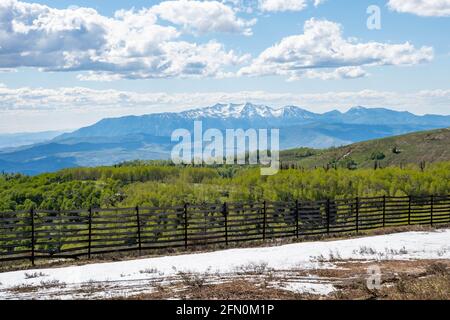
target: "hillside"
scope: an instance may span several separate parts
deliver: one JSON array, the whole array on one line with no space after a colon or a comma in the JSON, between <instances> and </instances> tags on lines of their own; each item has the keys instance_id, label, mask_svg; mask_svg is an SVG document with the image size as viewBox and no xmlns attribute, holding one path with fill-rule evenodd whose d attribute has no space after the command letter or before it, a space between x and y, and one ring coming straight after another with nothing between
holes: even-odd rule
<instances>
[{"instance_id":1,"label":"hillside","mask_svg":"<svg viewBox=\"0 0 450 320\"><path fill-rule=\"evenodd\" d=\"M381 167L397 165L414 164L420 164L421 162L430 163L450 160L450 128L419 132L356 143L346 146L321 150L305 148L286 150L281 153L281 160L287 162L295 162L304 167L324 166L337 164L339 166L354 166L362 168L367 168L374 167L376 160Z\"/></svg>"}]
</instances>

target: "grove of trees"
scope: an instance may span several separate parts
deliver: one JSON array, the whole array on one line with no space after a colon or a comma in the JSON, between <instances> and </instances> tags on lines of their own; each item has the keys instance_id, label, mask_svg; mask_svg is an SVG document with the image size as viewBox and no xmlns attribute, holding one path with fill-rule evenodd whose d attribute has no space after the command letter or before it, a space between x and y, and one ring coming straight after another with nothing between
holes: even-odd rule
<instances>
[{"instance_id":1,"label":"grove of trees","mask_svg":"<svg viewBox=\"0 0 450 320\"><path fill-rule=\"evenodd\" d=\"M160 163L130 163L117 166L106 167L66 169L59 172L32 176L13 174L0 174L0 211L27 210L32 208L51 210L61 210L101 207L105 208L142 205L155 206L178 205L184 203L255 201L268 200L281 201L298 199L305 200L317 200L329 198L343 198L386 195L393 196L411 195L450 194L450 162L436 163L423 168L417 166L391 167L376 170L370 169L362 169L352 170L344 168L328 169L285 169L273 176L261 176L259 168L234 166L201 167L175 166L162 162Z\"/></svg>"}]
</instances>

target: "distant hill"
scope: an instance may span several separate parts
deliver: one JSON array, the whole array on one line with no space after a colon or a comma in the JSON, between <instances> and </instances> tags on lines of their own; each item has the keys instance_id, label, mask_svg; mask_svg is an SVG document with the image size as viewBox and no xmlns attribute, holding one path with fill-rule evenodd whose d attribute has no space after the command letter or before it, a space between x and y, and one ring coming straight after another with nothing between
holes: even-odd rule
<instances>
[{"instance_id":1,"label":"distant hill","mask_svg":"<svg viewBox=\"0 0 450 320\"><path fill-rule=\"evenodd\" d=\"M177 113L164 113L103 119L95 124L75 131L57 136L53 140L8 150L0 150L0 170L33 174L56 170L68 167L110 165L125 161L169 159L171 150L175 143L171 141L171 135L174 130L183 128L193 132L194 121L202 121L204 132L209 128L220 129L224 134L226 129L267 129L276 128L280 129L280 146L282 150L300 147L306 147L318 149L347 145L357 142L413 132L450 127L450 116L436 115L419 116L408 112L400 112L382 108L371 108L355 107L346 112L333 111L321 114L308 111L297 106L287 106L277 109L262 105L245 104L217 104L210 107L190 110Z\"/></svg>"},{"instance_id":2,"label":"distant hill","mask_svg":"<svg viewBox=\"0 0 450 320\"><path fill-rule=\"evenodd\" d=\"M294 162L303 167L320 167L337 164L337 166L354 166L360 168L374 167L376 162L382 167L395 165L416 164L423 162L428 163L444 161L450 161L450 128L413 133L351 144L346 146L321 150L306 148L300 148L283 151L281 153L281 159L285 162Z\"/></svg>"},{"instance_id":3,"label":"distant hill","mask_svg":"<svg viewBox=\"0 0 450 320\"><path fill-rule=\"evenodd\" d=\"M34 144L43 142L48 141L64 133L63 131L47 131L43 132L28 132L22 133L4 134L0 134L0 149L10 148L14 148L22 146Z\"/></svg>"}]
</instances>

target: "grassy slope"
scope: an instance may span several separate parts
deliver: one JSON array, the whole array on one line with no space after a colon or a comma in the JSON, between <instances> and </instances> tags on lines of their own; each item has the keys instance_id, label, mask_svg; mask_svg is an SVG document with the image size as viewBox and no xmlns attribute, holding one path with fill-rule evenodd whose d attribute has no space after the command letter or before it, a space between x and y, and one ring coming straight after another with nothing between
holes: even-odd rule
<instances>
[{"instance_id":1,"label":"grassy slope","mask_svg":"<svg viewBox=\"0 0 450 320\"><path fill-rule=\"evenodd\" d=\"M418 164L423 160L427 163L445 161L450 161L450 128L436 130L420 132L357 143L351 145L323 150L317 150L304 148L289 150L281 152L281 157L282 161L294 161L305 167L324 166L337 160L338 166L344 166L350 158L355 161L360 168L369 167L373 167L375 162L372 158L373 152L382 152L386 157L378 162L384 167L387 166L407 164L411 163ZM392 149L396 147L400 152L395 154Z\"/></svg>"}]
</instances>

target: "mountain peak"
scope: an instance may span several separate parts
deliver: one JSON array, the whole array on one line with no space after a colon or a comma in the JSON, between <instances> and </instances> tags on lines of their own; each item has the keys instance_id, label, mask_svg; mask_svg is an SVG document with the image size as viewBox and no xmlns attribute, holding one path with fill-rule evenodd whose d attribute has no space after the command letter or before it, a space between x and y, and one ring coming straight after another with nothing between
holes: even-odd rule
<instances>
[{"instance_id":1,"label":"mountain peak","mask_svg":"<svg viewBox=\"0 0 450 320\"><path fill-rule=\"evenodd\" d=\"M347 112L351 113L354 112L366 111L369 109L361 106L353 106L355 107L351 107Z\"/></svg>"},{"instance_id":2,"label":"mountain peak","mask_svg":"<svg viewBox=\"0 0 450 320\"><path fill-rule=\"evenodd\" d=\"M282 112L281 116L286 117L290 117L306 119L312 119L314 118L318 115L314 113L293 105L289 105L284 107L280 109Z\"/></svg>"},{"instance_id":3,"label":"mountain peak","mask_svg":"<svg viewBox=\"0 0 450 320\"><path fill-rule=\"evenodd\" d=\"M323 116L341 116L342 114L342 112L336 109L333 109L333 110L323 113Z\"/></svg>"},{"instance_id":4,"label":"mountain peak","mask_svg":"<svg viewBox=\"0 0 450 320\"><path fill-rule=\"evenodd\" d=\"M258 105L248 102L244 103L238 104L235 103L221 104L222 103L216 104L210 107L191 110L186 111L182 113L190 118L202 118L206 117L219 118L241 118L264 117L268 117L273 116L273 109L267 106L263 105Z\"/></svg>"},{"instance_id":5,"label":"mountain peak","mask_svg":"<svg viewBox=\"0 0 450 320\"><path fill-rule=\"evenodd\" d=\"M251 103L250 102L238 104L234 103L222 104L216 104L210 107L191 110L186 111L182 113L192 119L193 118L197 119L206 117L221 118L232 118L236 119L243 118L249 119L256 118L287 118L310 119L314 118L318 115L314 113L293 105L289 105L281 108L275 108L264 105Z\"/></svg>"},{"instance_id":6,"label":"mountain peak","mask_svg":"<svg viewBox=\"0 0 450 320\"><path fill-rule=\"evenodd\" d=\"M250 117L269 117L273 116L273 109L267 106L263 105L255 105L251 103L247 102L244 106L241 113L241 116Z\"/></svg>"}]
</instances>

